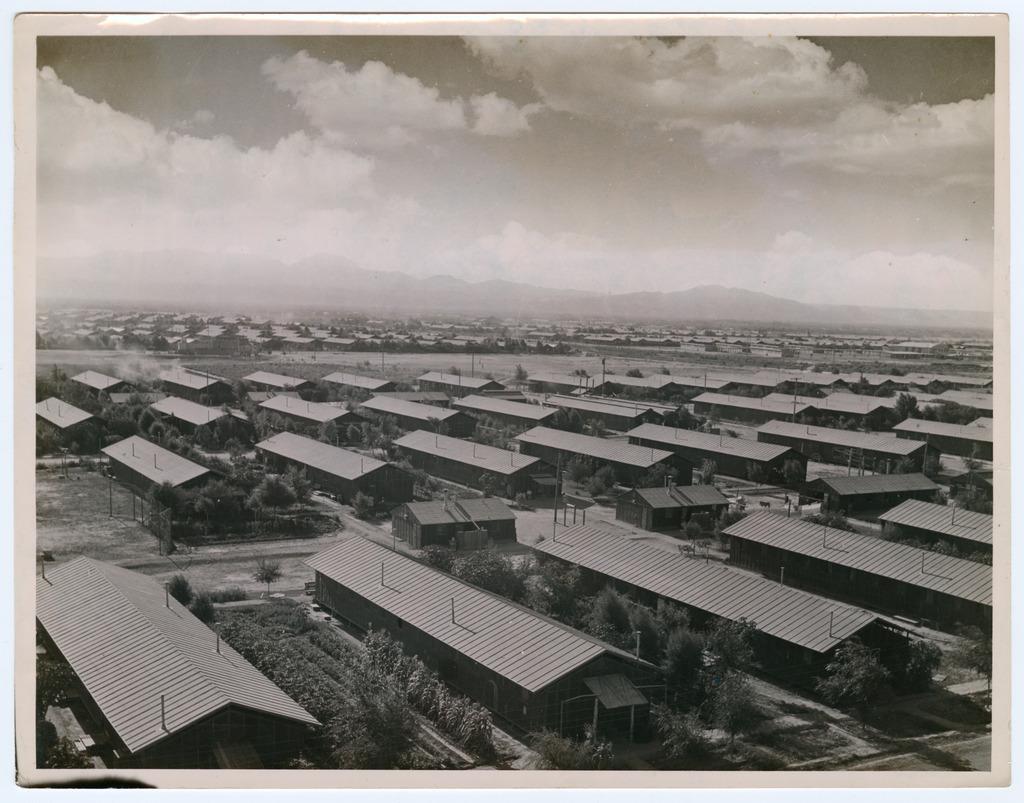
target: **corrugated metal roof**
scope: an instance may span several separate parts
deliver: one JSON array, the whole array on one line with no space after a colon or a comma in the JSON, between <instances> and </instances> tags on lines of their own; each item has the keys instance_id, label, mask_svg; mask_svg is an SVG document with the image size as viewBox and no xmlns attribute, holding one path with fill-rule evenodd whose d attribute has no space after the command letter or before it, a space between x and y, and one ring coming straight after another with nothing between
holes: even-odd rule
<instances>
[{"instance_id":1,"label":"corrugated metal roof","mask_svg":"<svg viewBox=\"0 0 1024 803\"><path fill-rule=\"evenodd\" d=\"M625 441L607 439L543 427L535 427L515 437L522 443L531 443L605 461L644 468L648 468L673 457L673 452L631 444Z\"/></svg>"},{"instance_id":2,"label":"corrugated metal roof","mask_svg":"<svg viewBox=\"0 0 1024 803\"><path fill-rule=\"evenodd\" d=\"M626 433L630 439L639 438L665 444L666 448L685 447L732 456L755 461L771 461L793 450L789 447L775 444L765 443L748 439L707 433L647 423L639 426Z\"/></svg>"},{"instance_id":3,"label":"corrugated metal roof","mask_svg":"<svg viewBox=\"0 0 1024 803\"><path fill-rule=\"evenodd\" d=\"M993 431L984 427L964 426L928 420L908 418L893 427L894 432L916 433L961 439L973 441L993 443Z\"/></svg>"},{"instance_id":4,"label":"corrugated metal roof","mask_svg":"<svg viewBox=\"0 0 1024 803\"><path fill-rule=\"evenodd\" d=\"M141 402L150 404L164 398L166 394L155 392L114 392L109 394L110 401L115 404L125 404L130 402L134 399L138 399Z\"/></svg>"},{"instance_id":5,"label":"corrugated metal roof","mask_svg":"<svg viewBox=\"0 0 1024 803\"><path fill-rule=\"evenodd\" d=\"M695 507L713 505L728 505L729 501L718 489L710 485L678 486L671 488L664 486L645 488L638 488L634 491L640 496L652 507L660 509L666 509L684 507Z\"/></svg>"},{"instance_id":6,"label":"corrugated metal roof","mask_svg":"<svg viewBox=\"0 0 1024 803\"><path fill-rule=\"evenodd\" d=\"M563 374L552 372L535 372L528 375L528 382L538 382L556 385L563 385L577 387L589 388L594 387L597 382L595 377L583 376L571 374Z\"/></svg>"},{"instance_id":7,"label":"corrugated metal roof","mask_svg":"<svg viewBox=\"0 0 1024 803\"><path fill-rule=\"evenodd\" d=\"M766 371L761 371L750 373L735 371L726 371L716 370L708 372L708 376L723 380L728 384L738 384L766 388L774 388L780 383L774 372Z\"/></svg>"},{"instance_id":8,"label":"corrugated metal roof","mask_svg":"<svg viewBox=\"0 0 1024 803\"><path fill-rule=\"evenodd\" d=\"M455 399L452 403L455 408L499 415L513 416L534 421L543 421L555 414L555 410L538 405L479 395L470 395L460 399Z\"/></svg>"},{"instance_id":9,"label":"corrugated metal roof","mask_svg":"<svg viewBox=\"0 0 1024 803\"><path fill-rule=\"evenodd\" d=\"M291 398L285 395L274 395L260 403L260 408L301 418L317 423L324 423L351 415L350 411L344 408L332 405L306 401L299 398Z\"/></svg>"},{"instance_id":10,"label":"corrugated metal roof","mask_svg":"<svg viewBox=\"0 0 1024 803\"><path fill-rule=\"evenodd\" d=\"M599 525L584 525L559 532L554 540L547 539L534 545L534 549L652 592L657 595L729 620L745 619L755 623L759 630L769 635L817 652L826 652L876 620L876 616L864 610L836 602L716 563L672 553L629 539L622 529L603 523Z\"/></svg>"},{"instance_id":11,"label":"corrugated metal roof","mask_svg":"<svg viewBox=\"0 0 1024 803\"><path fill-rule=\"evenodd\" d=\"M132 436L102 449L103 453L153 482L159 484L169 482L175 487L208 473L208 469L138 436Z\"/></svg>"},{"instance_id":12,"label":"corrugated metal roof","mask_svg":"<svg viewBox=\"0 0 1024 803\"><path fill-rule=\"evenodd\" d=\"M709 375L706 377L702 375L684 376L674 374L669 376L672 383L682 387L695 388L714 391L722 388L729 384L730 380Z\"/></svg>"},{"instance_id":13,"label":"corrugated metal roof","mask_svg":"<svg viewBox=\"0 0 1024 803\"><path fill-rule=\"evenodd\" d=\"M594 677L585 678L584 683L597 697L606 709L613 710L638 705L645 705L648 701L643 695L627 677L621 674L611 674Z\"/></svg>"},{"instance_id":14,"label":"corrugated metal roof","mask_svg":"<svg viewBox=\"0 0 1024 803\"><path fill-rule=\"evenodd\" d=\"M506 475L515 473L525 469L542 467L540 459L513 451L438 434L423 430L416 430L394 441L394 445L401 449L406 449L445 458L479 468L481 472L490 472Z\"/></svg>"},{"instance_id":15,"label":"corrugated metal roof","mask_svg":"<svg viewBox=\"0 0 1024 803\"><path fill-rule=\"evenodd\" d=\"M794 398L800 404L804 404L819 411L849 414L865 415L875 411L889 406L886 402L875 397L852 394L832 394L823 398L819 398L772 392L764 397L766 401L777 402L781 404L788 404L791 410Z\"/></svg>"},{"instance_id":16,"label":"corrugated metal roof","mask_svg":"<svg viewBox=\"0 0 1024 803\"><path fill-rule=\"evenodd\" d=\"M281 432L256 444L256 448L325 472L332 475L351 480L357 479L388 464L374 458L353 452L293 433Z\"/></svg>"},{"instance_id":17,"label":"corrugated metal roof","mask_svg":"<svg viewBox=\"0 0 1024 803\"><path fill-rule=\"evenodd\" d=\"M308 381L300 378L284 375L263 371L257 371L243 377L243 381L255 383L286 390L307 385Z\"/></svg>"},{"instance_id":18,"label":"corrugated metal roof","mask_svg":"<svg viewBox=\"0 0 1024 803\"><path fill-rule=\"evenodd\" d=\"M159 372L159 379L164 382L175 384L195 390L203 390L219 382L225 382L222 378L204 374L197 373L184 369L172 369Z\"/></svg>"},{"instance_id":19,"label":"corrugated metal roof","mask_svg":"<svg viewBox=\"0 0 1024 803\"><path fill-rule=\"evenodd\" d=\"M625 654L584 634L550 620L502 598L472 586L366 539L357 536L348 538L308 560L309 566L470 659L531 692L537 692L603 654ZM451 620L454 599L455 621Z\"/></svg>"},{"instance_id":20,"label":"corrugated metal roof","mask_svg":"<svg viewBox=\"0 0 1024 803\"><path fill-rule=\"evenodd\" d=\"M858 495L884 493L927 491L938 491L940 487L922 473L910 473L906 474L879 474L859 476L833 476L821 477L816 481L828 486L841 495Z\"/></svg>"},{"instance_id":21,"label":"corrugated metal roof","mask_svg":"<svg viewBox=\"0 0 1024 803\"><path fill-rule=\"evenodd\" d=\"M746 517L724 530L727 535L773 546L777 548L866 572L986 605L992 605L992 570L990 566L860 534L825 527L815 523L770 513L758 513Z\"/></svg>"},{"instance_id":22,"label":"corrugated metal roof","mask_svg":"<svg viewBox=\"0 0 1024 803\"><path fill-rule=\"evenodd\" d=\"M334 372L323 377L322 381L328 382L345 386L374 391L391 384L389 380L352 374L341 372ZM324 342L331 342L336 339L328 338Z\"/></svg>"},{"instance_id":23,"label":"corrugated metal roof","mask_svg":"<svg viewBox=\"0 0 1024 803\"><path fill-rule=\"evenodd\" d=\"M758 397L755 398L714 393L703 393L695 398L693 402L726 407L755 410L787 415L797 415L810 409L810 405L798 402L794 404L791 396L787 402Z\"/></svg>"},{"instance_id":24,"label":"corrugated metal roof","mask_svg":"<svg viewBox=\"0 0 1024 803\"><path fill-rule=\"evenodd\" d=\"M319 724L314 718L222 640L218 654L215 634L171 596L168 603L163 586L149 577L84 556L47 570L46 580L36 581L36 616L121 740L135 753L231 704L311 725ZM166 731L161 722L160 695L164 696Z\"/></svg>"},{"instance_id":25,"label":"corrugated metal roof","mask_svg":"<svg viewBox=\"0 0 1024 803\"><path fill-rule=\"evenodd\" d=\"M90 370L86 370L70 378L74 381L92 388L96 390L105 390L108 388L122 383L121 379Z\"/></svg>"},{"instance_id":26,"label":"corrugated metal roof","mask_svg":"<svg viewBox=\"0 0 1024 803\"><path fill-rule=\"evenodd\" d=\"M362 408L376 412L383 415L392 415L415 419L428 424L430 419L444 421L457 415L465 415L456 410L385 396L375 396L370 399L360 403Z\"/></svg>"},{"instance_id":27,"label":"corrugated metal roof","mask_svg":"<svg viewBox=\"0 0 1024 803\"><path fill-rule=\"evenodd\" d=\"M36 415L60 429L64 429L91 419L93 416L89 413L54 397L50 397L36 404Z\"/></svg>"},{"instance_id":28,"label":"corrugated metal roof","mask_svg":"<svg viewBox=\"0 0 1024 803\"><path fill-rule=\"evenodd\" d=\"M642 402L633 402L611 401L601 398L594 398L590 396L550 395L544 398L544 404L549 406L570 409L585 412L616 416L634 420L640 418L652 408Z\"/></svg>"},{"instance_id":29,"label":"corrugated metal roof","mask_svg":"<svg viewBox=\"0 0 1024 803\"><path fill-rule=\"evenodd\" d=\"M407 401L431 404L441 404L446 405L452 400L446 393L439 391L396 391L376 393L376 398L390 398Z\"/></svg>"},{"instance_id":30,"label":"corrugated metal roof","mask_svg":"<svg viewBox=\"0 0 1024 803\"><path fill-rule=\"evenodd\" d=\"M923 447L922 443L908 441L889 435L815 426L779 421L771 421L760 426L757 431L760 439L761 434L769 434L810 441L816 441L826 445L846 447L881 453L886 453L901 457L912 454Z\"/></svg>"},{"instance_id":31,"label":"corrugated metal roof","mask_svg":"<svg viewBox=\"0 0 1024 803\"><path fill-rule=\"evenodd\" d=\"M472 521L483 523L490 521L504 521L516 519L513 511L499 499L492 497L471 498L448 500L436 500L408 503L404 506L418 522L424 525L465 522Z\"/></svg>"},{"instance_id":32,"label":"corrugated metal roof","mask_svg":"<svg viewBox=\"0 0 1024 803\"><path fill-rule=\"evenodd\" d=\"M610 383L626 387L630 387L645 390L659 390L668 385L673 384L673 377L663 374L657 374L646 376L636 377L623 374L605 374L604 383Z\"/></svg>"},{"instance_id":33,"label":"corrugated metal roof","mask_svg":"<svg viewBox=\"0 0 1024 803\"><path fill-rule=\"evenodd\" d=\"M217 407L207 407L179 397L168 396L153 403L150 407L163 415L172 416L195 426L202 426L214 421L226 414L223 410Z\"/></svg>"},{"instance_id":34,"label":"corrugated metal roof","mask_svg":"<svg viewBox=\"0 0 1024 803\"><path fill-rule=\"evenodd\" d=\"M438 383L447 384L456 387L480 389L492 384L501 386L496 380L480 377L465 376L456 374L448 374L441 372L429 372L417 378L418 382L428 381Z\"/></svg>"},{"instance_id":35,"label":"corrugated metal roof","mask_svg":"<svg viewBox=\"0 0 1024 803\"><path fill-rule=\"evenodd\" d=\"M944 505L915 500L907 500L878 517L880 521L924 530L943 535L948 535L989 545L993 544L993 516Z\"/></svg>"},{"instance_id":36,"label":"corrugated metal roof","mask_svg":"<svg viewBox=\"0 0 1024 803\"><path fill-rule=\"evenodd\" d=\"M965 406L974 408L979 410L992 411L994 404L994 397L990 394L959 390L948 390L935 397L940 401L944 401L953 402Z\"/></svg>"}]
</instances>

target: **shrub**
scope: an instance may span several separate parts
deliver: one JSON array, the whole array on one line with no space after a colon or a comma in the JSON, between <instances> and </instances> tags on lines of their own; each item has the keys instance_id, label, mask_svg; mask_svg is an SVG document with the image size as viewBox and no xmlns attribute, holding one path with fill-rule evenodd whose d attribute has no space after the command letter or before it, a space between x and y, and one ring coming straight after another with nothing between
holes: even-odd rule
<instances>
[{"instance_id":1,"label":"shrub","mask_svg":"<svg viewBox=\"0 0 1024 803\"><path fill-rule=\"evenodd\" d=\"M208 593L199 593L192 601L189 608L193 615L202 621L207 624L213 623L216 617L212 599Z\"/></svg>"},{"instance_id":2,"label":"shrub","mask_svg":"<svg viewBox=\"0 0 1024 803\"><path fill-rule=\"evenodd\" d=\"M351 502L355 515L360 518L367 518L373 510L373 499L361 491L356 493Z\"/></svg>"},{"instance_id":3,"label":"shrub","mask_svg":"<svg viewBox=\"0 0 1024 803\"><path fill-rule=\"evenodd\" d=\"M239 601L247 599L247 594L240 586L230 586L225 588L215 589L207 594L212 602L219 603L226 602Z\"/></svg>"},{"instance_id":4,"label":"shrub","mask_svg":"<svg viewBox=\"0 0 1024 803\"><path fill-rule=\"evenodd\" d=\"M535 761L535 769L574 770L595 770L606 769L611 763L613 756L610 743L600 740L588 728L583 741L566 738L547 730L531 735L529 739L530 748L538 755Z\"/></svg>"},{"instance_id":5,"label":"shrub","mask_svg":"<svg viewBox=\"0 0 1024 803\"><path fill-rule=\"evenodd\" d=\"M709 743L702 724L698 716L692 712L683 714L672 710L662 705L657 705L652 710L652 717L663 747L667 755L673 758L682 758L702 756L708 751Z\"/></svg>"},{"instance_id":6,"label":"shrub","mask_svg":"<svg viewBox=\"0 0 1024 803\"><path fill-rule=\"evenodd\" d=\"M889 673L880 662L876 651L869 648L858 640L854 639L839 646L833 658L826 666L826 676L817 681L817 690L831 704L863 709L879 698L889 677Z\"/></svg>"},{"instance_id":7,"label":"shrub","mask_svg":"<svg viewBox=\"0 0 1024 803\"><path fill-rule=\"evenodd\" d=\"M176 574L168 581L168 591L173 598L183 605L187 606L193 601L194 593L189 581L183 574Z\"/></svg>"}]
</instances>

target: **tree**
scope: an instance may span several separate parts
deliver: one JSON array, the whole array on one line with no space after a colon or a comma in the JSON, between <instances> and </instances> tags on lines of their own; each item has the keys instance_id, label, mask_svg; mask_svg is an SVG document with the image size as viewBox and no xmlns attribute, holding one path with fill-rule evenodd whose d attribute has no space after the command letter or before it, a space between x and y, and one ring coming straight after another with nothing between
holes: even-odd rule
<instances>
[{"instance_id":1,"label":"tree","mask_svg":"<svg viewBox=\"0 0 1024 803\"><path fill-rule=\"evenodd\" d=\"M958 664L985 677L991 684L992 672L992 645L991 636L976 626L968 626L959 632L960 641L954 653L954 658Z\"/></svg>"},{"instance_id":2,"label":"tree","mask_svg":"<svg viewBox=\"0 0 1024 803\"><path fill-rule=\"evenodd\" d=\"M43 719L48 708L52 706L65 706L77 681L77 675L66 662L39 655L36 661L36 708L38 717Z\"/></svg>"},{"instance_id":3,"label":"tree","mask_svg":"<svg viewBox=\"0 0 1024 803\"><path fill-rule=\"evenodd\" d=\"M312 490L312 484L306 477L305 471L291 466L287 471L284 479L294 498L295 502L300 503L304 503L309 500Z\"/></svg>"},{"instance_id":4,"label":"tree","mask_svg":"<svg viewBox=\"0 0 1024 803\"><path fill-rule=\"evenodd\" d=\"M611 743L598 739L588 727L582 741L563 737L551 731L542 731L530 736L529 745L536 754L535 769L568 770L598 770L608 768L613 758Z\"/></svg>"},{"instance_id":5,"label":"tree","mask_svg":"<svg viewBox=\"0 0 1024 803\"><path fill-rule=\"evenodd\" d=\"M717 464L715 460L706 457L702 462L699 471L701 484L708 485L713 484L714 477L717 473Z\"/></svg>"},{"instance_id":6,"label":"tree","mask_svg":"<svg viewBox=\"0 0 1024 803\"><path fill-rule=\"evenodd\" d=\"M513 600L521 600L525 592L524 578L517 570L515 565L508 555L488 550L477 550L457 557L453 560L450 571L453 575L466 582Z\"/></svg>"},{"instance_id":7,"label":"tree","mask_svg":"<svg viewBox=\"0 0 1024 803\"><path fill-rule=\"evenodd\" d=\"M189 608L193 615L208 625L214 622L216 615L212 599L209 594L204 592L195 596Z\"/></svg>"},{"instance_id":8,"label":"tree","mask_svg":"<svg viewBox=\"0 0 1024 803\"><path fill-rule=\"evenodd\" d=\"M711 718L714 724L728 733L731 747L734 743L735 736L747 730L757 721L758 711L752 701L752 692L749 681L743 673L731 672L716 686L711 697Z\"/></svg>"},{"instance_id":9,"label":"tree","mask_svg":"<svg viewBox=\"0 0 1024 803\"><path fill-rule=\"evenodd\" d=\"M690 705L699 703L702 696L704 660L704 644L699 635L685 627L677 627L669 633L662 662L667 688L674 705Z\"/></svg>"},{"instance_id":10,"label":"tree","mask_svg":"<svg viewBox=\"0 0 1024 803\"><path fill-rule=\"evenodd\" d=\"M363 437L363 431L355 424L350 424L346 431L346 437L347 441L354 443L360 442Z\"/></svg>"},{"instance_id":11,"label":"tree","mask_svg":"<svg viewBox=\"0 0 1024 803\"><path fill-rule=\"evenodd\" d=\"M830 704L864 709L880 697L885 687L890 674L880 661L877 652L856 639L851 639L838 647L833 658L826 666L826 675L817 682L816 687L819 692Z\"/></svg>"},{"instance_id":12,"label":"tree","mask_svg":"<svg viewBox=\"0 0 1024 803\"><path fill-rule=\"evenodd\" d=\"M249 506L256 508L270 508L276 511L294 504L295 500L294 493L287 483L278 475L267 475L253 491L249 499Z\"/></svg>"},{"instance_id":13,"label":"tree","mask_svg":"<svg viewBox=\"0 0 1024 803\"><path fill-rule=\"evenodd\" d=\"M908 418L918 418L919 412L917 398L911 394L905 393L900 393L896 401L894 412L897 422L901 422Z\"/></svg>"},{"instance_id":14,"label":"tree","mask_svg":"<svg viewBox=\"0 0 1024 803\"><path fill-rule=\"evenodd\" d=\"M595 437L603 437L607 428L605 423L602 419L596 418L592 418L587 420L584 426L585 433Z\"/></svg>"},{"instance_id":15,"label":"tree","mask_svg":"<svg viewBox=\"0 0 1024 803\"><path fill-rule=\"evenodd\" d=\"M491 497L498 488L500 480L493 472L483 472L479 478L479 485L485 497Z\"/></svg>"},{"instance_id":16,"label":"tree","mask_svg":"<svg viewBox=\"0 0 1024 803\"><path fill-rule=\"evenodd\" d=\"M707 752L708 742L702 723L695 712L679 713L663 705L656 705L652 710L652 717L663 748L670 758L684 758L701 756Z\"/></svg>"},{"instance_id":17,"label":"tree","mask_svg":"<svg viewBox=\"0 0 1024 803\"><path fill-rule=\"evenodd\" d=\"M704 532L699 522L691 520L686 522L684 529L685 537L691 540L695 540L699 539L703 536Z\"/></svg>"},{"instance_id":18,"label":"tree","mask_svg":"<svg viewBox=\"0 0 1024 803\"><path fill-rule=\"evenodd\" d=\"M720 619L708 630L705 643L708 662L708 668L714 682L721 679L728 673L738 671L745 671L751 666L753 659L753 635L756 629L754 624L744 619L732 620Z\"/></svg>"},{"instance_id":19,"label":"tree","mask_svg":"<svg viewBox=\"0 0 1024 803\"><path fill-rule=\"evenodd\" d=\"M666 485L666 480L670 483L674 484L677 478L678 472L674 467L670 467L663 463L658 463L652 467L637 480L637 487L662 487Z\"/></svg>"},{"instance_id":20,"label":"tree","mask_svg":"<svg viewBox=\"0 0 1024 803\"><path fill-rule=\"evenodd\" d=\"M938 646L932 642L919 639L914 639L905 643L905 648L896 652L886 663L886 667L890 673L892 685L902 693L916 693L926 691L931 687L934 675L941 663L942 653Z\"/></svg>"},{"instance_id":21,"label":"tree","mask_svg":"<svg viewBox=\"0 0 1024 803\"><path fill-rule=\"evenodd\" d=\"M369 516L373 508L373 499L359 490L352 499L351 502L355 515L360 518L365 518Z\"/></svg>"},{"instance_id":22,"label":"tree","mask_svg":"<svg viewBox=\"0 0 1024 803\"><path fill-rule=\"evenodd\" d=\"M280 564L276 561L271 561L262 557L258 562L256 570L253 575L253 578L256 582L265 583L267 587L267 594L269 597L271 584L281 578L282 574Z\"/></svg>"},{"instance_id":23,"label":"tree","mask_svg":"<svg viewBox=\"0 0 1024 803\"><path fill-rule=\"evenodd\" d=\"M565 408L559 408L547 423L547 427L575 433L581 433L583 430L583 420L578 411Z\"/></svg>"},{"instance_id":24,"label":"tree","mask_svg":"<svg viewBox=\"0 0 1024 803\"><path fill-rule=\"evenodd\" d=\"M589 620L592 630L599 632L609 631L620 636L628 635L631 629L630 612L625 600L619 593L609 586L605 586L593 599Z\"/></svg>"},{"instance_id":25,"label":"tree","mask_svg":"<svg viewBox=\"0 0 1024 803\"><path fill-rule=\"evenodd\" d=\"M632 604L629 617L631 634L634 638L639 637L639 651L640 657L646 660L655 661L660 657L662 650L662 634L654 617L648 607L638 604ZM634 640L634 651L637 644Z\"/></svg>"},{"instance_id":26,"label":"tree","mask_svg":"<svg viewBox=\"0 0 1024 803\"><path fill-rule=\"evenodd\" d=\"M630 368L625 372L625 376L633 378L642 378L644 373L638 368Z\"/></svg>"},{"instance_id":27,"label":"tree","mask_svg":"<svg viewBox=\"0 0 1024 803\"><path fill-rule=\"evenodd\" d=\"M598 496L602 495L615 485L616 480L613 468L606 464L597 470L591 477L587 484L587 492L593 496Z\"/></svg>"},{"instance_id":28,"label":"tree","mask_svg":"<svg viewBox=\"0 0 1024 803\"><path fill-rule=\"evenodd\" d=\"M588 459L576 456L572 458L568 463L565 469L569 477L573 482L580 483L584 482L592 476L593 472L593 465Z\"/></svg>"},{"instance_id":29,"label":"tree","mask_svg":"<svg viewBox=\"0 0 1024 803\"><path fill-rule=\"evenodd\" d=\"M171 596L184 606L188 606L193 599L194 593L189 581L183 574L176 574L168 581L168 591Z\"/></svg>"},{"instance_id":30,"label":"tree","mask_svg":"<svg viewBox=\"0 0 1024 803\"><path fill-rule=\"evenodd\" d=\"M521 364L517 364L514 371L514 379L518 382L525 382L528 378L528 374L526 370Z\"/></svg>"}]
</instances>

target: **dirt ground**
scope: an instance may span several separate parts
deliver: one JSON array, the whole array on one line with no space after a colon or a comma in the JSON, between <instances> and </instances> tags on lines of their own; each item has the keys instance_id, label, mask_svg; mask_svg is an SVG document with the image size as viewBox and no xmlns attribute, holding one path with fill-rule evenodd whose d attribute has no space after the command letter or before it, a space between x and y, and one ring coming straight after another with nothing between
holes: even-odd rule
<instances>
[{"instance_id":1,"label":"dirt ground","mask_svg":"<svg viewBox=\"0 0 1024 803\"><path fill-rule=\"evenodd\" d=\"M132 498L130 492L96 472L73 467L68 470L69 478L64 480L57 469L43 469L36 471L36 505L37 549L50 551L57 562L81 555L113 561L144 556L158 556L159 546L156 537L132 517Z\"/></svg>"}]
</instances>

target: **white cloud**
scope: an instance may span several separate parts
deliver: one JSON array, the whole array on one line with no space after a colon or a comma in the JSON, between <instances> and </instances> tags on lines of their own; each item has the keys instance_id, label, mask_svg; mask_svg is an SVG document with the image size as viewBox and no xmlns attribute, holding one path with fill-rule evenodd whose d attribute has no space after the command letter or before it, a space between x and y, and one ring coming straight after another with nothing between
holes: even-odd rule
<instances>
[{"instance_id":1,"label":"white cloud","mask_svg":"<svg viewBox=\"0 0 1024 803\"><path fill-rule=\"evenodd\" d=\"M323 63L302 51L286 59L272 57L263 64L262 71L276 88L293 96L296 105L318 129L335 137L344 144L361 148L400 146L416 140L421 132L465 129L466 121L462 100L444 100L437 89L425 85L417 79L394 71L380 61L368 61L361 68L349 70L342 62Z\"/></svg>"},{"instance_id":2,"label":"white cloud","mask_svg":"<svg viewBox=\"0 0 1024 803\"><path fill-rule=\"evenodd\" d=\"M542 109L542 104L529 104L520 108L511 101L492 92L485 95L471 97L470 101L475 117L472 131L480 135L507 137L530 130L529 117Z\"/></svg>"},{"instance_id":3,"label":"white cloud","mask_svg":"<svg viewBox=\"0 0 1024 803\"><path fill-rule=\"evenodd\" d=\"M991 182L993 139L992 97L941 105L883 103L869 93L865 72L855 63L835 64L828 50L804 39L780 37L687 38L671 43L653 39L504 37L467 39L468 46L500 76L528 78L542 99L551 109L603 120L626 127L644 124L666 129L689 129L699 132L710 158L735 158L757 152L776 153L786 164L811 164L842 172L918 176L949 184L953 170L956 184Z\"/></svg>"}]
</instances>

